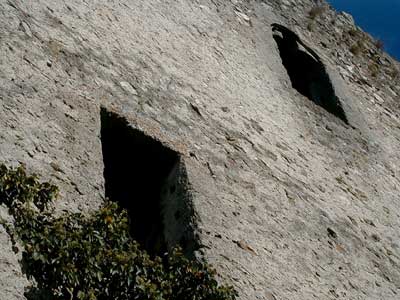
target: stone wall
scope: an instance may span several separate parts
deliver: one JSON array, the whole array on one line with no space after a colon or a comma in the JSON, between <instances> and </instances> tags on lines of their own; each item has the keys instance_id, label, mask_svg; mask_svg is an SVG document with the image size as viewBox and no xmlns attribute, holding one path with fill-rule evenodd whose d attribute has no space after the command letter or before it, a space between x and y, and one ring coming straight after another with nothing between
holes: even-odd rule
<instances>
[{"instance_id":1,"label":"stone wall","mask_svg":"<svg viewBox=\"0 0 400 300\"><path fill-rule=\"evenodd\" d=\"M60 186L62 192L57 204L57 210L89 211L96 208L105 198L100 113L101 107L120 115L133 127L178 153L185 168L193 211L192 221L200 247L195 254L204 257L217 268L223 281L234 285L240 293L239 299L397 299L400 287L399 210L399 147L400 133L398 84L385 73L372 77L368 70L373 48L363 56L356 57L349 52L348 30L354 27L350 19L329 9L310 23L309 14L313 1L148 0L144 1L26 1L0 0L0 160L9 164L25 163L29 171L36 172ZM284 25L298 35L302 42L319 55L348 119L347 124L294 89L280 56L271 28L272 22ZM1 299L23 299L23 287L27 285L8 243L4 242L0 254L0 270L4 270L9 276L0 282ZM381 52L382 70L389 70L397 63ZM7 233L1 230L0 241L8 241Z\"/></svg>"}]
</instances>

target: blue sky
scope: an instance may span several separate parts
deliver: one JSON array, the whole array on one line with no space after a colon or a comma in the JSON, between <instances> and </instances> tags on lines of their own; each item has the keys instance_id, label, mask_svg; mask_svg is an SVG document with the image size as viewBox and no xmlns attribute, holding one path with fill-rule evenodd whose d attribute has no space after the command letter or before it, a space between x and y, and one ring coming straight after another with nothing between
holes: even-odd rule
<instances>
[{"instance_id":1,"label":"blue sky","mask_svg":"<svg viewBox=\"0 0 400 300\"><path fill-rule=\"evenodd\" d=\"M400 61L400 0L327 0L337 11L345 11L349 13L354 17L356 24L375 37L380 39L384 42L385 50Z\"/></svg>"}]
</instances>

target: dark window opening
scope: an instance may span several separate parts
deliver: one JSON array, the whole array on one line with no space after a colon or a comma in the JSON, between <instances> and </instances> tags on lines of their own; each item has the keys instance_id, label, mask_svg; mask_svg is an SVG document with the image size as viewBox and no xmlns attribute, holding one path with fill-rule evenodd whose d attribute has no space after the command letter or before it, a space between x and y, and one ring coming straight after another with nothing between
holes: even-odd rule
<instances>
[{"instance_id":1,"label":"dark window opening","mask_svg":"<svg viewBox=\"0 0 400 300\"><path fill-rule=\"evenodd\" d=\"M152 255L164 253L167 249L164 233L164 228L162 212L162 198L161 193L163 186L169 175L179 161L179 154L166 147L160 142L146 135L142 132L130 126L126 120L102 108L101 113L101 137L104 165L105 191L106 197L113 201L118 201L120 205L128 210L132 237L136 240Z\"/></svg>"},{"instance_id":2,"label":"dark window opening","mask_svg":"<svg viewBox=\"0 0 400 300\"><path fill-rule=\"evenodd\" d=\"M347 118L340 102L336 95L330 79L325 67L317 54L310 48L302 42L296 34L284 26L277 24L272 24L272 29L274 33L273 37L277 44L283 64L290 78L293 87L300 93L308 98L316 104L320 106L343 121L348 124ZM306 51L301 50L299 46L302 46ZM281 35L277 34L278 31Z\"/></svg>"}]
</instances>

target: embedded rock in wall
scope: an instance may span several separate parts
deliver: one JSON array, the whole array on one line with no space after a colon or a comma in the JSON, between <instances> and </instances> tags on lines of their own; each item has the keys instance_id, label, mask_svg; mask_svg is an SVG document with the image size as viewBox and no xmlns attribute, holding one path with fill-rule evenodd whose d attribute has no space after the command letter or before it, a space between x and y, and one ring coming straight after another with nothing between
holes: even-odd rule
<instances>
[{"instance_id":1,"label":"embedded rock in wall","mask_svg":"<svg viewBox=\"0 0 400 300\"><path fill-rule=\"evenodd\" d=\"M169 165L165 185L160 184L160 224L151 235L163 228L166 247L178 241L198 257L204 257L216 267L223 281L234 285L240 293L239 299L398 299L400 290L399 195L400 88L397 62L377 48L372 38L353 25L349 17L341 17L324 2L314 11L314 1L147 0L123 1L30 1L0 0L0 160L8 164L24 163L29 171L38 173L60 186L61 195L56 204L57 210L88 211L95 209L107 195L107 174L103 173L106 162L102 144L102 110L118 116L136 132L156 141L179 156L179 165ZM1 226L0 235L1 244L0 289L4 299L24 299L24 288L29 285L21 270L6 232ZM131 152L151 160L152 151L136 150L136 139L128 136L108 144L113 154L129 156L130 151L118 151L117 147L133 147ZM284 59L278 42L272 24L282 26L297 36ZM296 76L290 73L291 50L305 58L304 64L295 68ZM135 186L140 170L130 166L131 179L124 184ZM332 104L341 110L339 115L332 112ZM321 91L328 87L329 101Z\"/></svg>"}]
</instances>

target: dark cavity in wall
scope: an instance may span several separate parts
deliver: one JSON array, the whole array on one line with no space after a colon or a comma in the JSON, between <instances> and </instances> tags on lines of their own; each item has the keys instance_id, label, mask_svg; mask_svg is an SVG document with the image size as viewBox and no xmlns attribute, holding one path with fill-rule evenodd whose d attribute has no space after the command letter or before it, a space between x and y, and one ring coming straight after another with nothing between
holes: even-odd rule
<instances>
[{"instance_id":1,"label":"dark cavity in wall","mask_svg":"<svg viewBox=\"0 0 400 300\"><path fill-rule=\"evenodd\" d=\"M191 195L188 190L188 183L185 168L178 153L165 146L159 141L130 126L125 119L102 108L101 113L101 137L104 166L105 192L108 199L119 202L122 207L128 210L132 237L140 243L143 248L153 255L159 255L179 244L190 257L197 246L195 239L192 219L194 214L191 204Z\"/></svg>"},{"instance_id":2,"label":"dark cavity in wall","mask_svg":"<svg viewBox=\"0 0 400 300\"><path fill-rule=\"evenodd\" d=\"M101 116L101 135L104 165L105 189L106 197L113 201L118 201L120 205L128 210L130 218L131 234L144 248L152 254L159 254L166 250L161 211L161 191L163 184L179 158L176 152L164 146L158 141L153 139L142 132L129 126L125 120L117 115L102 109Z\"/></svg>"},{"instance_id":3,"label":"dark cavity in wall","mask_svg":"<svg viewBox=\"0 0 400 300\"><path fill-rule=\"evenodd\" d=\"M316 104L320 106L343 121L348 124L347 118L340 102L336 95L330 79L325 67L317 54L311 48L304 44L296 34L284 26L277 24L272 24L272 29L274 33L273 37L277 43L282 62L290 78L293 87L300 93L308 98ZM299 47L301 46L305 49L303 50Z\"/></svg>"}]
</instances>

